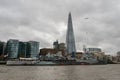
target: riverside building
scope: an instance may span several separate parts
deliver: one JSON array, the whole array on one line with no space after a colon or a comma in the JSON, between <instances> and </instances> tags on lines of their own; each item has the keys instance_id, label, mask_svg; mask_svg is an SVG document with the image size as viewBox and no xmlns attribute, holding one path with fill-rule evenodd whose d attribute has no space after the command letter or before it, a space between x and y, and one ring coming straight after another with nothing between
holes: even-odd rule
<instances>
[{"instance_id":1,"label":"riverside building","mask_svg":"<svg viewBox=\"0 0 120 80\"><path fill-rule=\"evenodd\" d=\"M5 42L1 42L0 40L0 57L3 53L4 55L5 46Z\"/></svg>"},{"instance_id":2,"label":"riverside building","mask_svg":"<svg viewBox=\"0 0 120 80\"><path fill-rule=\"evenodd\" d=\"M11 59L16 59L21 57L26 58L30 58L37 57L39 54L39 42L33 41L26 42L22 42L18 40L13 39L9 39L11 40L8 40L6 47L6 53L8 54L8 58Z\"/></svg>"},{"instance_id":3,"label":"riverside building","mask_svg":"<svg viewBox=\"0 0 120 80\"><path fill-rule=\"evenodd\" d=\"M19 50L18 55L19 57L23 57L26 58L27 52L27 42L19 42Z\"/></svg>"},{"instance_id":4,"label":"riverside building","mask_svg":"<svg viewBox=\"0 0 120 80\"><path fill-rule=\"evenodd\" d=\"M76 51L75 41L73 28L72 21L71 13L69 13L68 20L67 34L66 37L66 47L67 55L70 55L71 57L75 57Z\"/></svg>"},{"instance_id":5,"label":"riverside building","mask_svg":"<svg viewBox=\"0 0 120 80\"><path fill-rule=\"evenodd\" d=\"M19 40L11 39L9 40L8 40L6 48L7 50L8 58L18 58L18 54L19 44Z\"/></svg>"},{"instance_id":6,"label":"riverside building","mask_svg":"<svg viewBox=\"0 0 120 80\"><path fill-rule=\"evenodd\" d=\"M29 57L33 58L31 57L37 57L39 54L39 42L34 41L31 41L27 42L27 55L25 56Z\"/></svg>"}]
</instances>

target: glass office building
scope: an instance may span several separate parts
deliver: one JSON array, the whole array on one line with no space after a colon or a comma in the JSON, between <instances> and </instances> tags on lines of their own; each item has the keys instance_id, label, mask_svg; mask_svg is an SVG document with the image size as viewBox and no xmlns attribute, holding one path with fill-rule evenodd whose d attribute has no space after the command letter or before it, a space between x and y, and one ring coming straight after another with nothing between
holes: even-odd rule
<instances>
[{"instance_id":1,"label":"glass office building","mask_svg":"<svg viewBox=\"0 0 120 80\"><path fill-rule=\"evenodd\" d=\"M18 57L24 57L25 59L27 52L27 42L19 42L19 46Z\"/></svg>"},{"instance_id":2,"label":"glass office building","mask_svg":"<svg viewBox=\"0 0 120 80\"><path fill-rule=\"evenodd\" d=\"M0 55L4 54L5 44L5 42L1 42L0 40Z\"/></svg>"},{"instance_id":3,"label":"glass office building","mask_svg":"<svg viewBox=\"0 0 120 80\"><path fill-rule=\"evenodd\" d=\"M32 57L30 58L34 57L37 57L39 54L39 42L34 41L31 41L27 42L27 57Z\"/></svg>"},{"instance_id":4,"label":"glass office building","mask_svg":"<svg viewBox=\"0 0 120 80\"><path fill-rule=\"evenodd\" d=\"M72 55L71 57L75 57L76 53L76 48L75 41L73 28L72 21L71 13L69 13L68 20L68 25L66 39L66 46L67 54Z\"/></svg>"},{"instance_id":5,"label":"glass office building","mask_svg":"<svg viewBox=\"0 0 120 80\"><path fill-rule=\"evenodd\" d=\"M11 59L12 58L18 58L18 54L19 44L19 40L11 39L7 42L7 47L6 45L8 57L9 58Z\"/></svg>"}]
</instances>

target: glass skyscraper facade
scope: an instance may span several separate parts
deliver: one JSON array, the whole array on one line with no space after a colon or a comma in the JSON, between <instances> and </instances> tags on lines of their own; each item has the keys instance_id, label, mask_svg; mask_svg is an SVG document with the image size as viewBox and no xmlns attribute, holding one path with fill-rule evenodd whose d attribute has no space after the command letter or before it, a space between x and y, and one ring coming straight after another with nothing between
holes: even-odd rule
<instances>
[{"instance_id":1,"label":"glass skyscraper facade","mask_svg":"<svg viewBox=\"0 0 120 80\"><path fill-rule=\"evenodd\" d=\"M39 54L39 42L33 41L29 41L27 44L27 57L32 57L30 58L34 57L37 57Z\"/></svg>"},{"instance_id":2,"label":"glass skyscraper facade","mask_svg":"<svg viewBox=\"0 0 120 80\"><path fill-rule=\"evenodd\" d=\"M4 48L5 42L1 42L0 40L0 55L4 54Z\"/></svg>"},{"instance_id":3,"label":"glass skyscraper facade","mask_svg":"<svg viewBox=\"0 0 120 80\"><path fill-rule=\"evenodd\" d=\"M75 57L76 51L75 41L73 28L72 21L71 13L69 13L68 20L67 32L66 39L66 48L67 54L73 56L71 57Z\"/></svg>"},{"instance_id":4,"label":"glass skyscraper facade","mask_svg":"<svg viewBox=\"0 0 120 80\"><path fill-rule=\"evenodd\" d=\"M6 47L5 53L8 54L8 58L10 59L14 59L22 57L25 58L30 58L37 57L39 54L39 42L33 41L26 42L22 42L18 40L13 39L9 39L11 40L8 40Z\"/></svg>"},{"instance_id":5,"label":"glass skyscraper facade","mask_svg":"<svg viewBox=\"0 0 120 80\"><path fill-rule=\"evenodd\" d=\"M19 40L11 39L7 42L6 50L7 49L8 58L18 58L18 54L19 44Z\"/></svg>"},{"instance_id":6,"label":"glass skyscraper facade","mask_svg":"<svg viewBox=\"0 0 120 80\"><path fill-rule=\"evenodd\" d=\"M27 42L19 42L19 46L18 57L24 57L25 58L27 54Z\"/></svg>"}]
</instances>

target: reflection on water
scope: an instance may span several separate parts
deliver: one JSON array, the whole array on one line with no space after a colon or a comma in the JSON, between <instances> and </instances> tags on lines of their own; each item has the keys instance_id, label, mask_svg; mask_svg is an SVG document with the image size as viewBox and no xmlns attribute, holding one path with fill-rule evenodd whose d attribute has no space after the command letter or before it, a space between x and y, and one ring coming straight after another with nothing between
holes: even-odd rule
<instances>
[{"instance_id":1,"label":"reflection on water","mask_svg":"<svg viewBox=\"0 0 120 80\"><path fill-rule=\"evenodd\" d=\"M120 66L119 64L115 64L113 65L84 65L80 66L82 65L65 66L8 66L0 65L0 80L120 80Z\"/></svg>"}]
</instances>

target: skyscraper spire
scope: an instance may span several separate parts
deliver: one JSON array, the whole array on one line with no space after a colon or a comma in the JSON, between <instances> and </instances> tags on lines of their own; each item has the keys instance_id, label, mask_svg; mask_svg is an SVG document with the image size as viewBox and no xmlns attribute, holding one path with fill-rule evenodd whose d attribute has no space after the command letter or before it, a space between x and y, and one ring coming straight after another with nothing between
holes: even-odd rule
<instances>
[{"instance_id":1,"label":"skyscraper spire","mask_svg":"<svg viewBox=\"0 0 120 80\"><path fill-rule=\"evenodd\" d=\"M68 23L67 30L66 41L66 45L67 49L66 47L67 51L66 49L67 53L68 54L69 54L73 56L75 56L76 51L75 42L73 28L72 22L71 11L68 16Z\"/></svg>"}]
</instances>

